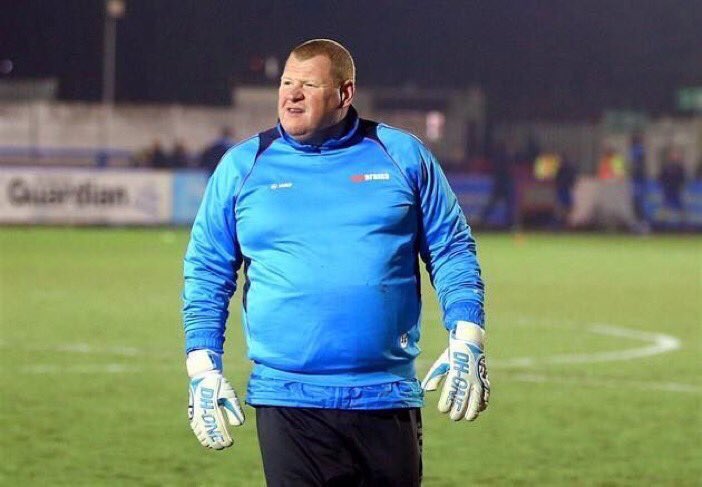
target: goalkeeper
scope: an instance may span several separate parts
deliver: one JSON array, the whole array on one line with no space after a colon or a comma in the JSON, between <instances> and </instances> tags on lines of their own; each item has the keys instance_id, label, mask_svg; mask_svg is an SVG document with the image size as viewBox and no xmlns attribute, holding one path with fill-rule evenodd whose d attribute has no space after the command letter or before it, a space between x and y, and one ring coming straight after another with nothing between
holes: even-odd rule
<instances>
[{"instance_id":1,"label":"goalkeeper","mask_svg":"<svg viewBox=\"0 0 702 487\"><path fill-rule=\"evenodd\" d=\"M278 126L241 142L225 154L210 180L192 230L184 264L184 325L190 389L190 425L202 445L223 450L233 442L229 426L244 423L244 412L232 387L223 376L222 357L228 306L241 269L244 277L242 321L252 368L245 401L255 408L259 441L267 485L419 485L421 478L421 415L424 391L436 389L445 376L438 408L453 420L473 420L487 405L489 387L484 358L484 289L472 233L436 159L418 139L396 128L359 118L352 104L356 90L354 63L348 51L336 41L317 39L298 45L288 57L279 87ZM420 351L420 259L426 264L442 308L449 346L434 364L422 385L416 378L415 360Z\"/></svg>"}]
</instances>

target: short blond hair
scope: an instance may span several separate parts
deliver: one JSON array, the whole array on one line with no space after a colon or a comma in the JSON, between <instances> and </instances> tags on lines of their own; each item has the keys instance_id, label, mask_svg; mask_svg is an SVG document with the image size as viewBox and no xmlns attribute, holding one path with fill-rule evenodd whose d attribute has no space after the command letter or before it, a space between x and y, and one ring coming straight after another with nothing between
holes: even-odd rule
<instances>
[{"instance_id":1,"label":"short blond hair","mask_svg":"<svg viewBox=\"0 0 702 487\"><path fill-rule=\"evenodd\" d=\"M328 58L331 62L332 75L336 83L340 85L347 81L351 81L355 83L356 70L354 61L349 51L342 45L338 42L330 39L313 39L304 42L295 47L291 52L290 56L294 55L299 60L304 61L318 55L322 55Z\"/></svg>"}]
</instances>

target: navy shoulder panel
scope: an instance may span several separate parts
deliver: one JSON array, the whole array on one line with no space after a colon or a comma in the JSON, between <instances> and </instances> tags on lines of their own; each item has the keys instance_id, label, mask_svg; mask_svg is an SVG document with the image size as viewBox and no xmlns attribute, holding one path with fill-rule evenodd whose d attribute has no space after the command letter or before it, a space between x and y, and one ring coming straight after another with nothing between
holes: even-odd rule
<instances>
[{"instance_id":1,"label":"navy shoulder panel","mask_svg":"<svg viewBox=\"0 0 702 487\"><path fill-rule=\"evenodd\" d=\"M379 143L384 147L384 145L378 136L377 130L379 123L375 121L363 119L360 119L360 130L364 137L372 139Z\"/></svg>"},{"instance_id":2,"label":"navy shoulder panel","mask_svg":"<svg viewBox=\"0 0 702 487\"><path fill-rule=\"evenodd\" d=\"M280 133L276 127L274 127L269 129L258 134L259 142L259 146L257 152L255 156L255 161L276 139L281 137Z\"/></svg>"}]
</instances>

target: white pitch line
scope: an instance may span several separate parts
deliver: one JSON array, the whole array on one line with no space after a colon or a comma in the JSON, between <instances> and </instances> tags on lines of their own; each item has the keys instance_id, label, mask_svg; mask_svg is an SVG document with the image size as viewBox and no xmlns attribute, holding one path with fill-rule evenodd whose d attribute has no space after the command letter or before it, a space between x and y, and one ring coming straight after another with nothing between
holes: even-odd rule
<instances>
[{"instance_id":1,"label":"white pitch line","mask_svg":"<svg viewBox=\"0 0 702 487\"><path fill-rule=\"evenodd\" d=\"M649 344L638 348L582 354L564 354L541 358L527 357L496 361L489 365L503 368L526 368L541 364L556 365L562 365L632 360L670 352L681 348L680 340L673 336L657 333L650 333L602 324L594 324L588 328L588 331L598 334L626 338L643 342Z\"/></svg>"},{"instance_id":2,"label":"white pitch line","mask_svg":"<svg viewBox=\"0 0 702 487\"><path fill-rule=\"evenodd\" d=\"M536 374L518 374L512 375L508 374L500 379L503 380L512 380L521 382L540 383L555 383L582 386L599 387L618 389L625 387L647 391L654 390L668 392L702 394L702 386L674 382L640 381L627 381L590 379L576 378L564 376L556 376Z\"/></svg>"},{"instance_id":3,"label":"white pitch line","mask_svg":"<svg viewBox=\"0 0 702 487\"><path fill-rule=\"evenodd\" d=\"M157 366L151 365L147 367L130 365L118 363L105 363L101 364L62 365L58 364L37 364L20 367L19 372L27 374L38 374L42 375L61 374L100 374L105 373L109 374L132 373L143 372L147 370L168 370L185 369L184 365L179 367L168 365Z\"/></svg>"},{"instance_id":4,"label":"white pitch line","mask_svg":"<svg viewBox=\"0 0 702 487\"><path fill-rule=\"evenodd\" d=\"M489 362L491 368L505 369L528 368L540 365L564 365L633 360L670 352L681 348L680 339L669 335L645 332L603 324L593 324L587 330L599 334L636 340L647 344L638 348L582 354L564 354L541 358L526 357L503 360L494 360ZM142 354L153 356L170 356L174 354L123 346L98 347L84 343L69 343L49 347L45 346L23 347L24 351L43 351L126 356L131 357ZM23 367L22 372L40 374L67 373L117 373L136 372L144 368L115 363L110 364L96 364L74 365L37 364ZM418 359L417 366L428 366L428 360ZM6 347L5 342L0 342L0 347ZM682 384L682 388L695 387Z\"/></svg>"},{"instance_id":5,"label":"white pitch line","mask_svg":"<svg viewBox=\"0 0 702 487\"><path fill-rule=\"evenodd\" d=\"M20 372L26 373L46 375L53 374L84 374L105 373L109 374L124 373L135 373L142 368L118 363L107 363L105 364L62 365L54 364L38 364L21 367Z\"/></svg>"},{"instance_id":6,"label":"white pitch line","mask_svg":"<svg viewBox=\"0 0 702 487\"><path fill-rule=\"evenodd\" d=\"M54 351L63 352L71 352L87 354L105 354L129 356L134 356L140 354L140 350L134 347L126 347L122 346L97 348L85 343L74 343L72 344L61 344L54 348Z\"/></svg>"},{"instance_id":7,"label":"white pitch line","mask_svg":"<svg viewBox=\"0 0 702 487\"><path fill-rule=\"evenodd\" d=\"M526 368L542 364L574 364L632 360L674 351L681 348L681 341L677 338L666 334L644 332L605 324L593 324L586 330L593 333L641 341L649 345L632 349L619 350L581 354L564 354L541 358L533 357L525 357L502 360L490 360L491 367L508 368ZM91 345L87 343L67 343L51 346L32 346L16 347L24 351L45 352L57 352L127 356L147 355L154 356L173 356L173 353L162 350L149 350L126 346L119 346L103 347ZM426 364L427 360L419 359L417 365ZM0 348L8 347L5 342L0 341Z\"/></svg>"},{"instance_id":8,"label":"white pitch line","mask_svg":"<svg viewBox=\"0 0 702 487\"><path fill-rule=\"evenodd\" d=\"M66 343L54 345L41 345L17 346L12 348L16 350L35 352L49 352L89 354L128 356L146 355L155 356L170 356L173 354L168 354L162 350L148 350L135 347L125 346L110 346L108 347L96 346L86 343ZM0 348L11 348L5 343L0 341Z\"/></svg>"}]
</instances>

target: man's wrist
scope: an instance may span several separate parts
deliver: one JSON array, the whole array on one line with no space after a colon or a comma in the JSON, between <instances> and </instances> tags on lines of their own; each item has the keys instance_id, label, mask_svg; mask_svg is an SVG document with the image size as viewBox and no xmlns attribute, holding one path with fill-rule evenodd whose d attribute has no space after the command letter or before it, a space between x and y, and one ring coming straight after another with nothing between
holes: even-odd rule
<instances>
[{"instance_id":1,"label":"man's wrist","mask_svg":"<svg viewBox=\"0 0 702 487\"><path fill-rule=\"evenodd\" d=\"M186 363L186 367L188 375L191 378L198 376L206 372L213 371L222 372L222 358L220 354L208 349L199 349L191 351L187 354Z\"/></svg>"},{"instance_id":2,"label":"man's wrist","mask_svg":"<svg viewBox=\"0 0 702 487\"><path fill-rule=\"evenodd\" d=\"M452 337L459 340L466 341L476 344L482 349L484 348L485 336L485 330L477 324L473 322L458 320L454 329L451 333Z\"/></svg>"},{"instance_id":3,"label":"man's wrist","mask_svg":"<svg viewBox=\"0 0 702 487\"><path fill-rule=\"evenodd\" d=\"M200 349L204 349L213 351L222 355L223 351L224 337L220 328L207 327L209 328L202 328L188 329L185 333L185 347L186 353Z\"/></svg>"},{"instance_id":4,"label":"man's wrist","mask_svg":"<svg viewBox=\"0 0 702 487\"><path fill-rule=\"evenodd\" d=\"M455 328L455 324L459 321L465 321L473 323L483 328L485 327L485 316L483 308L481 304L474 301L458 301L451 304L445 308L443 321L446 329L451 331Z\"/></svg>"}]
</instances>

